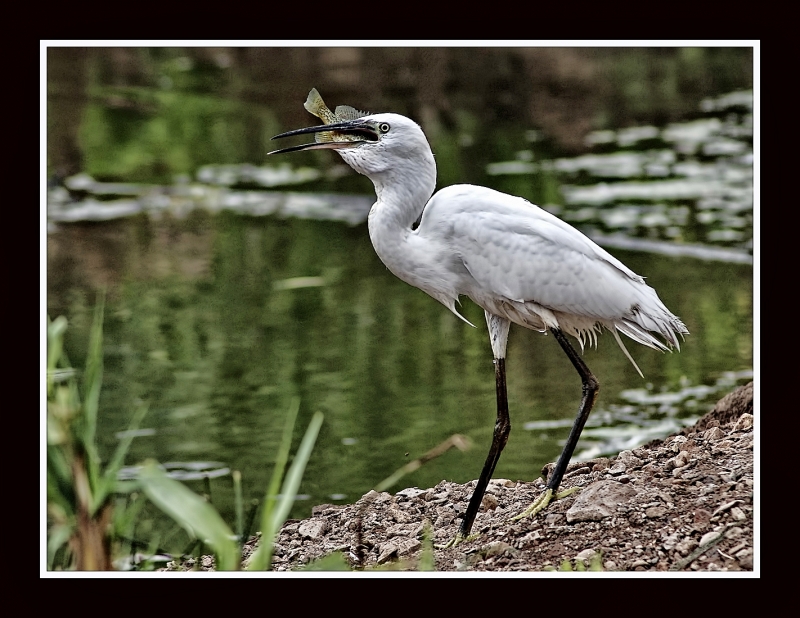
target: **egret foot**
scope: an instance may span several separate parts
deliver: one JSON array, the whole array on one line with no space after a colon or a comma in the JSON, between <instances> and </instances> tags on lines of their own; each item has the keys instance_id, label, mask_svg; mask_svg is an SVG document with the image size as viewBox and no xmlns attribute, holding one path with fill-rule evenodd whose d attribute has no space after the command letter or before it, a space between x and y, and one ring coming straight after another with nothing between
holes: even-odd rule
<instances>
[{"instance_id":1,"label":"egret foot","mask_svg":"<svg viewBox=\"0 0 800 618\"><path fill-rule=\"evenodd\" d=\"M435 549L448 549L456 546L465 541L476 539L477 535L472 535L465 537L459 531L449 542L443 545L434 545Z\"/></svg>"},{"instance_id":2,"label":"egret foot","mask_svg":"<svg viewBox=\"0 0 800 618\"><path fill-rule=\"evenodd\" d=\"M546 508L550 503L551 501L560 499L568 496L581 490L581 487L574 487L557 494L554 494L552 489L549 488L533 502L531 506L519 515L511 519L511 521L517 521L526 517L535 515Z\"/></svg>"}]
</instances>

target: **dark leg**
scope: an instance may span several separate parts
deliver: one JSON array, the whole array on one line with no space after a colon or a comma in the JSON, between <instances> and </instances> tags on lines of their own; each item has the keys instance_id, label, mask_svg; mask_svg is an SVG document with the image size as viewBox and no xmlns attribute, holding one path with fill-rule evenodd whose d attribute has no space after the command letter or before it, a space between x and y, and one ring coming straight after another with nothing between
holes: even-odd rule
<instances>
[{"instance_id":1,"label":"dark leg","mask_svg":"<svg viewBox=\"0 0 800 618\"><path fill-rule=\"evenodd\" d=\"M496 386L497 400L497 416L493 436L492 444L482 472L468 506L459 531L459 536L465 538L469 535L476 516L479 510L484 494L501 454L507 442L511 430L507 397L505 363L505 359L495 359Z\"/></svg>"},{"instance_id":2,"label":"dark leg","mask_svg":"<svg viewBox=\"0 0 800 618\"><path fill-rule=\"evenodd\" d=\"M555 491L559 486L593 406L599 392L599 383L580 356L568 341L565 335L559 329L552 329L554 336L565 352L580 375L582 380L582 398L578 413L571 430L569 436L555 467L547 483L547 488Z\"/></svg>"},{"instance_id":3,"label":"dark leg","mask_svg":"<svg viewBox=\"0 0 800 618\"><path fill-rule=\"evenodd\" d=\"M537 513L545 508L553 498L562 480L568 464L573 454L583 429L599 392L599 383L560 329L550 329L556 339L569 358L581 377L583 394L577 417L574 422L566 443L551 475L547 482L545 492L525 511L513 519L517 520ZM555 498L561 497L578 490L575 488Z\"/></svg>"}]
</instances>

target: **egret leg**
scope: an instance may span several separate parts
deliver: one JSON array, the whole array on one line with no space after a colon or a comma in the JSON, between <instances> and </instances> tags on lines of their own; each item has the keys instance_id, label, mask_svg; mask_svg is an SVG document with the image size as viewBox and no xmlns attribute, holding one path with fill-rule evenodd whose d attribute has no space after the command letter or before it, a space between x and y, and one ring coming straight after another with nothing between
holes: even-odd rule
<instances>
[{"instance_id":1,"label":"egret leg","mask_svg":"<svg viewBox=\"0 0 800 618\"><path fill-rule=\"evenodd\" d=\"M446 548L454 546L467 539L482 502L484 494L502 452L507 442L511 427L508 409L506 382L505 359L494 359L496 380L497 402L497 415L492 442L487 458L475 489L470 500L458 533L450 542L439 548Z\"/></svg>"},{"instance_id":2,"label":"egret leg","mask_svg":"<svg viewBox=\"0 0 800 618\"><path fill-rule=\"evenodd\" d=\"M480 508L484 494L502 452L507 442L511 427L508 406L506 382L505 359L494 359L496 382L497 406L497 415L492 442L487 458L475 489L469 503L459 531L459 536L463 539L468 537L477 514Z\"/></svg>"},{"instance_id":3,"label":"egret leg","mask_svg":"<svg viewBox=\"0 0 800 618\"><path fill-rule=\"evenodd\" d=\"M507 341L510 325L510 321L486 311L485 316L494 358L496 385L497 414L492 443L479 479L471 498L458 532L450 542L442 547L446 548L456 545L468 537L475 519L480 508L484 494L502 452L507 442L511 427L509 414L506 381L505 358Z\"/></svg>"},{"instance_id":4,"label":"egret leg","mask_svg":"<svg viewBox=\"0 0 800 618\"><path fill-rule=\"evenodd\" d=\"M577 416L574 422L565 445L553 471L548 480L545 491L529 508L514 519L519 519L530 515L534 515L545 508L550 503L562 480L568 464L574 452L583 429L599 393L599 383L588 367L560 329L551 329L554 336L582 378L582 398ZM575 488L564 493L555 495L555 500L579 490Z\"/></svg>"}]
</instances>

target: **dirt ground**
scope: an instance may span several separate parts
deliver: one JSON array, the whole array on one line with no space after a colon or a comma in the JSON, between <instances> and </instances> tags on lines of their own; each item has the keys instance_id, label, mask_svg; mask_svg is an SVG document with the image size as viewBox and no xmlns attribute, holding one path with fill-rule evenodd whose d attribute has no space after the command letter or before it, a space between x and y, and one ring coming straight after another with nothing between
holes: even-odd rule
<instances>
[{"instance_id":1,"label":"dirt ground","mask_svg":"<svg viewBox=\"0 0 800 618\"><path fill-rule=\"evenodd\" d=\"M433 550L434 568L440 571L537 571L558 569L620 571L754 571L753 382L722 398L708 415L682 432L613 457L572 464L560 488L581 487L581 491L554 502L535 517L511 522L511 518L526 509L545 487L543 478L529 483L495 478L490 484L473 528L473 537L453 548ZM405 489L394 494L370 492L353 505L317 505L310 519L287 521L277 537L272 570L294 570L339 551L339 565L355 569L391 568L417 571L421 557L430 560L431 548L424 538L427 521L432 527L434 544L445 544L454 536L476 482L460 485L443 481L431 489ZM247 545L245 555L258 543L255 536Z\"/></svg>"}]
</instances>

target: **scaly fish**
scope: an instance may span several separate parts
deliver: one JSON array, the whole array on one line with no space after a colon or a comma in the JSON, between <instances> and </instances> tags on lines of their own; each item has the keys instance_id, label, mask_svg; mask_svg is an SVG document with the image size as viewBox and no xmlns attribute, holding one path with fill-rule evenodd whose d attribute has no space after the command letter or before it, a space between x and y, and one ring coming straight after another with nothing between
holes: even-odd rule
<instances>
[{"instance_id":1,"label":"scaly fish","mask_svg":"<svg viewBox=\"0 0 800 618\"><path fill-rule=\"evenodd\" d=\"M336 107L334 112L331 112L316 89L312 88L304 104L304 108L310 113L321 119L326 124L332 124L360 118L369 115L369 112L360 111L352 107L345 105L340 105ZM358 136L330 131L315 133L315 142L355 141L359 140Z\"/></svg>"}]
</instances>

